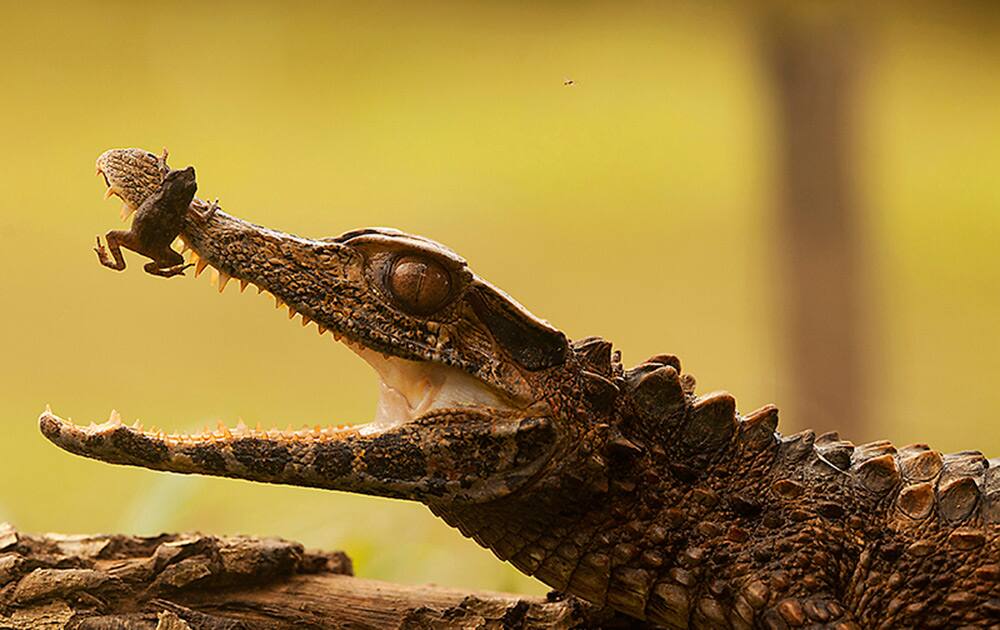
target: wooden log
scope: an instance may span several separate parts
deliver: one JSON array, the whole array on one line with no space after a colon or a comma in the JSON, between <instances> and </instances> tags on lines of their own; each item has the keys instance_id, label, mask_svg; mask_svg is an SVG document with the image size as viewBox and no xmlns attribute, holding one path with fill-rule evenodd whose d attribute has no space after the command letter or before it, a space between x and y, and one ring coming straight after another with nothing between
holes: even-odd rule
<instances>
[{"instance_id":1,"label":"wooden log","mask_svg":"<svg viewBox=\"0 0 1000 630\"><path fill-rule=\"evenodd\" d=\"M431 586L408 586L353 577L352 563L344 552L306 551L301 544L276 538L218 537L195 534L165 534L153 537L114 535L24 535L7 524L0 524L0 628L25 629L71 628L81 630L216 630L298 628L569 628L618 627L611 617L576 599L550 596L545 598L486 592L471 593Z\"/></svg>"}]
</instances>

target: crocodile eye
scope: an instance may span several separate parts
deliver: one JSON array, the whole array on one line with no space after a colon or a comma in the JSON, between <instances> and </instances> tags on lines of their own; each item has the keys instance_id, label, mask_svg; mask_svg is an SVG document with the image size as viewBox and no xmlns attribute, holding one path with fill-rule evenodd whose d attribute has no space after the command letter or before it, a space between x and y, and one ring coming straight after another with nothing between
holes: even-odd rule
<instances>
[{"instance_id":1,"label":"crocodile eye","mask_svg":"<svg viewBox=\"0 0 1000 630\"><path fill-rule=\"evenodd\" d=\"M431 259L409 255L397 259L390 270L387 283L390 291L401 307L411 313L419 315L427 315L436 311L444 305L451 293L451 282L449 274L442 265Z\"/></svg>"}]
</instances>

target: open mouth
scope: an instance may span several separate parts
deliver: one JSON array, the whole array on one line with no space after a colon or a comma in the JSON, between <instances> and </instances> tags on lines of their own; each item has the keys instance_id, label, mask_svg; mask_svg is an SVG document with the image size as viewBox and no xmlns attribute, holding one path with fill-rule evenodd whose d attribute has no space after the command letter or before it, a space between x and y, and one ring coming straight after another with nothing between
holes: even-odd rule
<instances>
[{"instance_id":1,"label":"open mouth","mask_svg":"<svg viewBox=\"0 0 1000 630\"><path fill-rule=\"evenodd\" d=\"M499 414L506 412L522 412L532 405L514 401L456 368L393 357L366 348L332 332L328 332L362 358L374 369L379 381L374 416L369 422L353 424L334 424L265 429L258 423L254 428L240 421L231 427L221 422L213 429L206 427L200 432L187 433L165 432L154 426L147 428L138 420L130 424L124 422L116 409L103 424L92 422L87 426L76 426L72 420L59 417L48 406L42 416L62 425L62 431L77 431L95 434L125 430L177 444L237 438L246 436L272 439L319 440L334 439L348 435L373 436L417 420L464 410L489 411ZM289 308L291 318L296 314Z\"/></svg>"},{"instance_id":2,"label":"open mouth","mask_svg":"<svg viewBox=\"0 0 1000 630\"><path fill-rule=\"evenodd\" d=\"M289 321L299 317L302 327L314 325L320 335L329 335L355 353L371 366L379 380L378 389L379 395L372 420L366 423L348 426L308 427L292 432L295 437L335 435L344 432L356 431L361 435L374 435L422 418L457 410L468 409L506 411L522 411L531 406L530 401L516 399L473 377L459 368L431 361L407 359L367 347L348 333L327 326L283 300L263 286L240 278L239 282L241 293L251 284L261 293L272 295L276 308L287 310ZM190 261L195 264L195 277L199 276L206 268L210 270L210 282L222 294L233 277L216 268L181 239L181 246Z\"/></svg>"},{"instance_id":3,"label":"open mouth","mask_svg":"<svg viewBox=\"0 0 1000 630\"><path fill-rule=\"evenodd\" d=\"M302 326L314 325L321 335L330 334L366 361L379 377L379 395L372 420L363 424L314 426L280 429L247 426L242 422L194 433L171 433L144 427L138 422L127 426L116 411L103 423L78 426L55 415L49 408L42 416L43 425L57 426L63 437L83 437L123 432L172 444L193 444L245 437L257 437L274 440L332 440L354 435L372 437L418 420L462 412L497 415L524 414L544 407L518 392L507 391L470 374L469 364L449 352L441 326L429 320L422 322L421 332L436 331L436 335L420 339L420 335L402 334L390 327L365 329L366 319L351 316L351 312L391 306L369 294L361 304L336 305L335 294L359 292L348 281L363 283L353 268L337 269L324 280L302 279L323 265L313 255L316 250L336 246L326 241L311 241L259 228L225 215L205 220L201 214L209 205L198 199L192 204L190 228L173 243L194 266L195 278L209 268L212 283L221 294L234 278L244 292L249 285L274 297L276 308L287 308L289 320L300 317ZM136 211L135 192L119 183L99 166L98 171L107 185L106 198L117 196L123 201L122 217L126 219ZM248 254L232 255L232 243L245 247ZM256 258L251 265L240 264L249 254ZM421 327L408 321L403 325L415 330ZM386 258L378 251L371 258Z\"/></svg>"}]
</instances>

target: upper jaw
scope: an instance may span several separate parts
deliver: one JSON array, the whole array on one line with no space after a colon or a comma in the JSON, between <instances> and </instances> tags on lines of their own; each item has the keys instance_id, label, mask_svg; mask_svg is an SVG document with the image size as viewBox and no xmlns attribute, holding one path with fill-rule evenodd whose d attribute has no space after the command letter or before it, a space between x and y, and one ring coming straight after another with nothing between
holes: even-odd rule
<instances>
[{"instance_id":1,"label":"upper jaw","mask_svg":"<svg viewBox=\"0 0 1000 630\"><path fill-rule=\"evenodd\" d=\"M343 341L375 368L382 380L380 401L371 430L379 430L454 406L517 410L542 407L525 372L504 353L502 341L494 340L495 321L513 319L520 330L542 334L549 341L557 333L507 297L473 276L459 256L432 241L379 227L353 231L334 239L308 239L264 228L231 216L196 198L183 219L180 237L196 265L196 276L210 265L217 273L220 293L235 278L244 289L251 284L273 295L277 306L287 306L290 318L299 315L304 325L309 323ZM401 255L430 258L451 276L451 298L434 317L414 316L394 307L385 290L386 261L398 260ZM108 150L97 160L98 171L109 184L109 193L120 196L128 209L135 209L169 170L164 158L136 149ZM538 361L530 347L521 364ZM468 289L470 303L457 298Z\"/></svg>"},{"instance_id":2,"label":"upper jaw","mask_svg":"<svg viewBox=\"0 0 1000 630\"><path fill-rule=\"evenodd\" d=\"M533 389L522 373L510 364L485 332L455 321L463 314L457 311L446 319L410 316L391 306L385 294L372 287L377 272L372 269L370 252L338 239L315 240L291 235L251 224L220 211L209 213L203 211L204 203L197 199L183 221L181 238L191 251L197 274L209 265L218 271L220 291L233 278L245 286L252 285L273 295L278 307L288 307L289 317L300 316L305 324L314 323L321 333L329 332L355 350L368 351L363 357L381 356L457 369L494 391L505 406L525 406L535 399ZM418 240L406 239L404 244L409 248Z\"/></svg>"},{"instance_id":3,"label":"upper jaw","mask_svg":"<svg viewBox=\"0 0 1000 630\"><path fill-rule=\"evenodd\" d=\"M387 307L380 309L379 297L367 291L363 255L348 245L328 240L321 241L293 236L253 225L218 211L210 215L201 210L203 202L197 201L187 215L181 236L201 271L209 265L218 271L220 291L232 278L274 295L277 305L288 308L290 318L299 315L304 325L313 323L321 334L330 333L372 366L380 378L380 396L373 421L361 429L367 434L385 431L406 422L451 409L537 410L546 405L536 403L525 388L504 388L505 383L522 384L517 380L490 381L479 376L495 372L490 363L473 364L454 347L445 329L431 320L407 319Z\"/></svg>"},{"instance_id":4,"label":"upper jaw","mask_svg":"<svg viewBox=\"0 0 1000 630\"><path fill-rule=\"evenodd\" d=\"M515 401L531 401L537 397L534 374L563 364L569 351L565 335L529 312L504 293L473 275L454 252L427 239L380 228L353 231L335 239L306 239L260 227L228 215L196 198L182 221L180 237L191 250L197 274L209 265L218 271L220 292L233 277L245 288L251 284L274 295L278 304L319 327L374 351L403 359L426 361L457 368ZM126 216L159 189L168 171L166 149L161 157L135 148L108 150L97 159L97 168L109 185L108 192L124 199ZM418 277L436 280L430 284L414 278L415 269Z\"/></svg>"}]
</instances>

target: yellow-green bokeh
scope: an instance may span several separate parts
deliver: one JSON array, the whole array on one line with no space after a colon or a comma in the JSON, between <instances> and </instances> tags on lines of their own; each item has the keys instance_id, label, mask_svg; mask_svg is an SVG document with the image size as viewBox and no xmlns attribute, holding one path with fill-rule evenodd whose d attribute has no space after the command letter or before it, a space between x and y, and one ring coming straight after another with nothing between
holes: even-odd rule
<instances>
[{"instance_id":1,"label":"yellow-green bokeh","mask_svg":"<svg viewBox=\"0 0 1000 630\"><path fill-rule=\"evenodd\" d=\"M277 425L365 420L372 410L376 387L368 368L328 338L291 324L266 299L232 289L220 298L204 278L164 280L145 275L135 255L122 275L99 267L91 250L94 235L117 226L118 204L101 200L104 184L94 175L93 158L110 146L170 147L172 165L196 164L203 195L251 221L306 235L330 235L364 225L389 225L442 240L469 259L475 270L575 337L598 333L614 341L630 364L660 351L677 353L705 390L729 389L746 409L776 401L787 431L809 426L808 414L789 407L782 298L774 266L776 152L773 105L755 28L754 8L744 5L593 3L67 3L6 3L0 31L0 248L3 319L0 334L0 516L25 530L154 532L176 530L279 535L351 553L361 576L538 593L544 590L442 524L420 505L341 494L119 468L70 456L40 438L34 420L47 403L78 421L103 420L113 406L127 418L184 431L218 419ZM864 437L929 442L944 450L975 448L1000 456L1000 386L1000 21L995 11L910 4L866 14L858 164L863 186L867 346L877 422Z\"/></svg>"}]
</instances>

